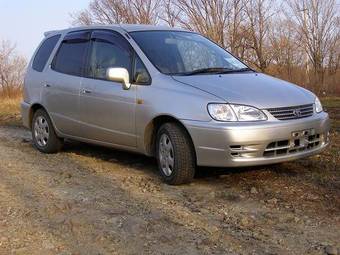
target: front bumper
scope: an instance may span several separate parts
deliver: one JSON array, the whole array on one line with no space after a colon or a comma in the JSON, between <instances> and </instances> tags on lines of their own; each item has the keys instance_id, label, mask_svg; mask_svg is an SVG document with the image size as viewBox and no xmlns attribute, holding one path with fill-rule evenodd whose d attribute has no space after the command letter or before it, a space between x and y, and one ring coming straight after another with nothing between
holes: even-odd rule
<instances>
[{"instance_id":1,"label":"front bumper","mask_svg":"<svg viewBox=\"0 0 340 255\"><path fill-rule=\"evenodd\" d=\"M183 123L188 130L192 138L195 148L197 159L197 164L201 166L228 167L261 165L277 163L301 158L320 153L329 144L329 137L330 121L327 113L323 112L307 118L283 121L276 120L261 122L244 122L226 123L213 121L207 122L203 122L184 120Z\"/></svg>"}]
</instances>

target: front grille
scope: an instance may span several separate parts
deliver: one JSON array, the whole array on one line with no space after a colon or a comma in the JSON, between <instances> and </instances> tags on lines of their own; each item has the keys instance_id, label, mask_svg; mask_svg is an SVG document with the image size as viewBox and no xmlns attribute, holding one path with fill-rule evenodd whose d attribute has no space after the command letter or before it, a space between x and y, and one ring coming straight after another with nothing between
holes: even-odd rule
<instances>
[{"instance_id":1,"label":"front grille","mask_svg":"<svg viewBox=\"0 0 340 255\"><path fill-rule=\"evenodd\" d=\"M267 146L263 154L264 157L271 157L282 156L290 154L292 154L304 151L310 150L319 146L322 144L323 139L320 134L307 134L307 135L298 139L284 140L272 142Z\"/></svg>"},{"instance_id":2,"label":"front grille","mask_svg":"<svg viewBox=\"0 0 340 255\"><path fill-rule=\"evenodd\" d=\"M266 109L272 115L279 120L283 120L296 119L308 117L313 115L314 109L313 104L309 104L307 105L294 106L290 107L274 108Z\"/></svg>"}]
</instances>

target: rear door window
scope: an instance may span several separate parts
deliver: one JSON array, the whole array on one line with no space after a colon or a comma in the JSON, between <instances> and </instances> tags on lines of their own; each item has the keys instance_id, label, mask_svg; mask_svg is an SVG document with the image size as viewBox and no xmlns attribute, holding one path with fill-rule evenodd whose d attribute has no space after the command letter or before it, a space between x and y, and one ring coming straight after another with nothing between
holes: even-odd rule
<instances>
[{"instance_id":1,"label":"rear door window","mask_svg":"<svg viewBox=\"0 0 340 255\"><path fill-rule=\"evenodd\" d=\"M85 32L73 32L66 35L52 63L52 69L58 72L76 76L84 76L85 64L87 53L90 43L90 31Z\"/></svg>"},{"instance_id":2,"label":"rear door window","mask_svg":"<svg viewBox=\"0 0 340 255\"><path fill-rule=\"evenodd\" d=\"M60 37L60 35L56 35L46 39L42 44L38 50L34 58L32 66L33 69L39 72L42 72L49 58L51 53L55 47Z\"/></svg>"}]
</instances>

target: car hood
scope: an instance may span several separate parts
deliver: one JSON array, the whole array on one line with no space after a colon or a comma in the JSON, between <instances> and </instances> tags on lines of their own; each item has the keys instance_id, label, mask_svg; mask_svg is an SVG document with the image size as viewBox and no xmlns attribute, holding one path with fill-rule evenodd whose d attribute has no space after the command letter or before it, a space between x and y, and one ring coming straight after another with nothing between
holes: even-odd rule
<instances>
[{"instance_id":1,"label":"car hood","mask_svg":"<svg viewBox=\"0 0 340 255\"><path fill-rule=\"evenodd\" d=\"M294 106L314 103L314 94L296 85L290 83L264 74L251 72L253 73L239 73L216 75L203 75L181 76L172 76L175 80L184 84L189 85L214 95L224 100L229 103L250 105L261 109L281 107Z\"/></svg>"}]
</instances>

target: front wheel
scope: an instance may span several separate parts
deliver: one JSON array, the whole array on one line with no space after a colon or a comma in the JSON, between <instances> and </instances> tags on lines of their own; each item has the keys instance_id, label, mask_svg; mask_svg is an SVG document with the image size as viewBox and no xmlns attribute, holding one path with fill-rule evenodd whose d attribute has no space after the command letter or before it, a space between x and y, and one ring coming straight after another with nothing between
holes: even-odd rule
<instances>
[{"instance_id":1,"label":"front wheel","mask_svg":"<svg viewBox=\"0 0 340 255\"><path fill-rule=\"evenodd\" d=\"M166 183L173 185L183 184L191 182L194 176L195 172L195 167L196 163L194 149L190 138L184 128L179 125L175 123L165 123L159 128L157 135L157 139L156 150L158 165L161 175Z\"/></svg>"},{"instance_id":2,"label":"front wheel","mask_svg":"<svg viewBox=\"0 0 340 255\"><path fill-rule=\"evenodd\" d=\"M63 140L56 135L54 128L50 119L46 111L42 109L38 109L34 114L32 122L32 134L33 142L36 148L40 151L44 153L55 153L61 150L63 144Z\"/></svg>"}]
</instances>

